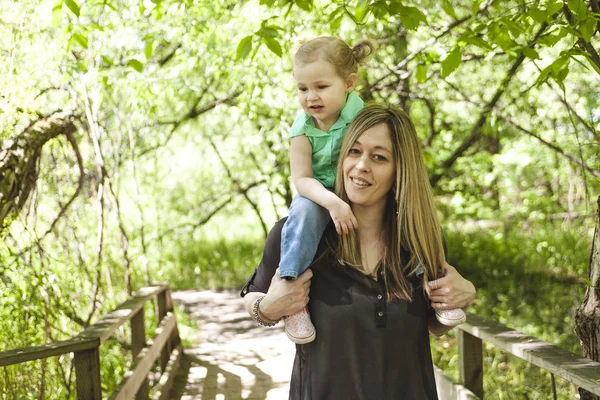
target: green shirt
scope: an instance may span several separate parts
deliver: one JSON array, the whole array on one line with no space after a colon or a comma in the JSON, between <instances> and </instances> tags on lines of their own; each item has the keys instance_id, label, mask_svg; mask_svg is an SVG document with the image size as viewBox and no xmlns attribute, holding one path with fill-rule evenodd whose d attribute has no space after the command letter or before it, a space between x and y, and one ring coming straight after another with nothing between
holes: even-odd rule
<instances>
[{"instance_id":1,"label":"green shirt","mask_svg":"<svg viewBox=\"0 0 600 400\"><path fill-rule=\"evenodd\" d=\"M302 110L296 118L292 126L288 137L290 138L301 135L306 135L310 142L312 147L312 164L313 176L327 188L333 188L335 183L335 176L342 140L347 130L348 126L361 109L364 107L364 103L355 92L351 92L348 96L344 107L341 112L340 116L328 132L324 132L315 127L314 121L311 116Z\"/></svg>"}]
</instances>

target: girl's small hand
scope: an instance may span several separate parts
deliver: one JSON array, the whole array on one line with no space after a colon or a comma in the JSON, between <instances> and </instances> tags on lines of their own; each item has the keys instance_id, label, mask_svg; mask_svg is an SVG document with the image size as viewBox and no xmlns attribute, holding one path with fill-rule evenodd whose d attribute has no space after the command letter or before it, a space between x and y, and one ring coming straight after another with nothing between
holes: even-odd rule
<instances>
[{"instance_id":1,"label":"girl's small hand","mask_svg":"<svg viewBox=\"0 0 600 400\"><path fill-rule=\"evenodd\" d=\"M441 310L448 309L462 308L465 311L474 301L476 294L476 290L473 284L469 281L461 276L456 269L445 261L442 261L443 267L446 272L445 276L436 280L427 283L427 290L432 304L432 308Z\"/></svg>"},{"instance_id":2,"label":"girl's small hand","mask_svg":"<svg viewBox=\"0 0 600 400\"><path fill-rule=\"evenodd\" d=\"M286 316L293 315L300 311L307 305L312 275L312 271L308 269L295 280L291 281L286 280L280 277L279 269L277 269L275 274L272 279L269 289L265 297L260 304L260 313L269 320L274 321Z\"/></svg>"},{"instance_id":3,"label":"girl's small hand","mask_svg":"<svg viewBox=\"0 0 600 400\"><path fill-rule=\"evenodd\" d=\"M333 222L334 222L336 230L339 235L347 234L353 230L358 228L358 223L349 205L340 199L329 211Z\"/></svg>"}]
</instances>

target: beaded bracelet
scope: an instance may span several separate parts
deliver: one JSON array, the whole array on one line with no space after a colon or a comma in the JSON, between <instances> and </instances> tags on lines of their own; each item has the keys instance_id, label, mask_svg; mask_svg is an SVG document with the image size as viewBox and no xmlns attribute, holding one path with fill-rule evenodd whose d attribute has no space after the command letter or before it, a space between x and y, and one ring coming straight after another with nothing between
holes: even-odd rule
<instances>
[{"instance_id":1,"label":"beaded bracelet","mask_svg":"<svg viewBox=\"0 0 600 400\"><path fill-rule=\"evenodd\" d=\"M259 311L259 305L261 301L266 297L262 296L257 299L253 306L253 318L257 323L259 326L268 327L272 327L276 325L281 319L279 319L273 322L267 322L260 318Z\"/></svg>"}]
</instances>

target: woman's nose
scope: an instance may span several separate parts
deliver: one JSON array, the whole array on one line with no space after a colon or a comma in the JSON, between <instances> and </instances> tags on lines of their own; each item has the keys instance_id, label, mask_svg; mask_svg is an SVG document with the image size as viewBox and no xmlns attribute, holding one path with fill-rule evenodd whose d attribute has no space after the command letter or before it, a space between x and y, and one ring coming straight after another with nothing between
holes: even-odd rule
<instances>
[{"instance_id":1,"label":"woman's nose","mask_svg":"<svg viewBox=\"0 0 600 400\"><path fill-rule=\"evenodd\" d=\"M307 99L310 100L314 100L318 98L318 96L316 92L312 90L309 90L307 95Z\"/></svg>"},{"instance_id":2,"label":"woman's nose","mask_svg":"<svg viewBox=\"0 0 600 400\"><path fill-rule=\"evenodd\" d=\"M362 171L368 171L370 168L369 162L368 158L364 157L361 157L358 161L356 165L356 168Z\"/></svg>"}]
</instances>

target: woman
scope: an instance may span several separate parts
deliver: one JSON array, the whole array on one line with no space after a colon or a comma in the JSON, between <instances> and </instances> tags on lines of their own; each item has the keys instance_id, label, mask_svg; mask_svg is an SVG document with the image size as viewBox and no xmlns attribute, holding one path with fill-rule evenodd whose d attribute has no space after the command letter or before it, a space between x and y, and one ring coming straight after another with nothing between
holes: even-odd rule
<instances>
[{"instance_id":1,"label":"woman","mask_svg":"<svg viewBox=\"0 0 600 400\"><path fill-rule=\"evenodd\" d=\"M445 262L441 233L428 178L414 126L406 114L396 108L375 104L364 108L351 124L342 144L336 179L336 194L350 205L358 223L358 230L338 237L334 229L328 229L322 238L319 250L311 268L295 281L281 280L278 272L280 235L284 221L278 222L269 234L261 263L242 291L247 310L260 325L271 326L286 315L293 315L307 305L318 333L315 342L297 346L290 388L290 398L295 400L346 399L385 400L390 399L437 399L428 333L440 335L451 329L437 322L430 304L435 309L468 308L475 298L475 287ZM446 276L437 280L441 268L446 271ZM424 266L424 273L418 273L420 266Z\"/></svg>"}]
</instances>

